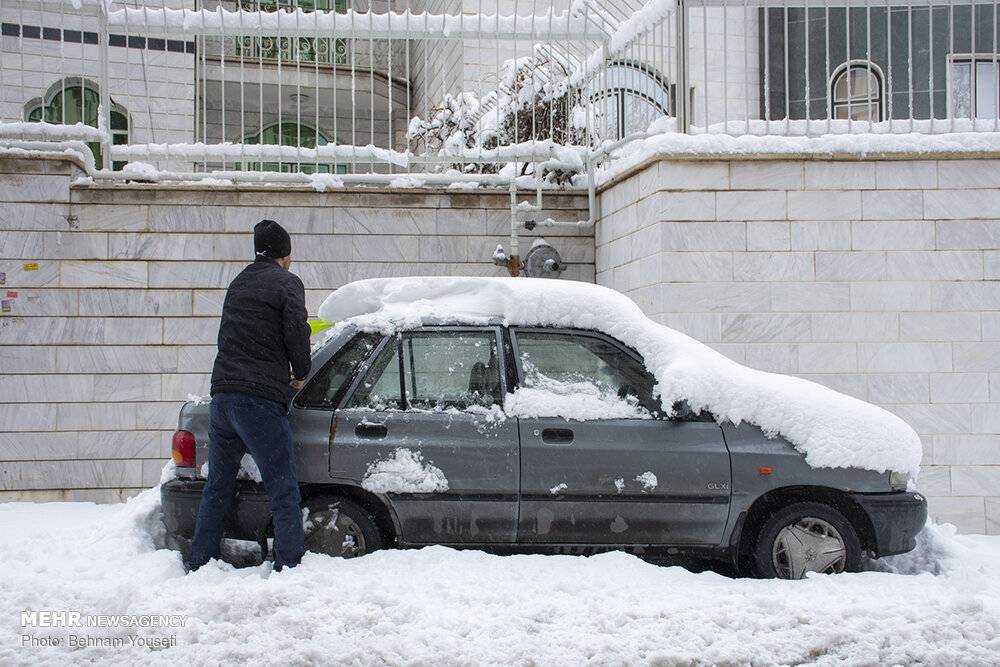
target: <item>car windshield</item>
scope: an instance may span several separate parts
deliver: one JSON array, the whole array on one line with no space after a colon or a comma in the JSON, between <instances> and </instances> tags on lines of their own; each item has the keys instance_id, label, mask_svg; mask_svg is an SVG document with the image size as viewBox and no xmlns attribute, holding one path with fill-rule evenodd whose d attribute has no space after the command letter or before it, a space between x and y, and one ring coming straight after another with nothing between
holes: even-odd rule
<instances>
[{"instance_id":1,"label":"car windshield","mask_svg":"<svg viewBox=\"0 0 1000 667\"><path fill-rule=\"evenodd\" d=\"M331 408L335 407L361 362L365 360L377 346L381 336L374 333L359 333L339 349L324 367L314 377L298 399L298 404L307 407Z\"/></svg>"}]
</instances>

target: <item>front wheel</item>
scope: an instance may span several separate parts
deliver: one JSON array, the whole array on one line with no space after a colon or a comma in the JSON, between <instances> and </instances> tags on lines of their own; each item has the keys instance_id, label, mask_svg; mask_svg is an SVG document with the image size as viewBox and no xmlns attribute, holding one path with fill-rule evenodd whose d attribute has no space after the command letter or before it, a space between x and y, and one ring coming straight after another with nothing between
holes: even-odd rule
<instances>
[{"instance_id":1,"label":"front wheel","mask_svg":"<svg viewBox=\"0 0 1000 667\"><path fill-rule=\"evenodd\" d=\"M307 551L348 558L362 556L382 548L384 541L383 536L372 514L355 502L344 498L328 496L321 496L307 500L306 504L308 513L304 519L305 547Z\"/></svg>"},{"instance_id":2,"label":"front wheel","mask_svg":"<svg viewBox=\"0 0 1000 667\"><path fill-rule=\"evenodd\" d=\"M803 579L807 572L834 573L861 570L862 550L857 533L850 521L841 513L829 506L815 502L798 502L778 510L766 521L757 537L753 555L755 568L758 575L766 578Z\"/></svg>"}]
</instances>

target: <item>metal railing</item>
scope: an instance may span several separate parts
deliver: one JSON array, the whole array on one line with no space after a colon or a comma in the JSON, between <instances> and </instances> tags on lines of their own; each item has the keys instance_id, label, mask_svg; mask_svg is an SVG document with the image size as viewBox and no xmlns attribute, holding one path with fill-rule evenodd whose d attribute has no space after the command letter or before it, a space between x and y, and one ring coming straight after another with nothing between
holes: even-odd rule
<instances>
[{"instance_id":1,"label":"metal railing","mask_svg":"<svg viewBox=\"0 0 1000 667\"><path fill-rule=\"evenodd\" d=\"M998 130L998 54L997 31L1000 21L996 0L680 0L690 43L701 42L687 52L687 76L701 78L690 97L691 132L743 134L810 135L838 133L922 133L990 131ZM727 26L720 33L712 27Z\"/></svg>"},{"instance_id":2,"label":"metal railing","mask_svg":"<svg viewBox=\"0 0 1000 667\"><path fill-rule=\"evenodd\" d=\"M649 0L545 2L538 0L482 0L460 11L442 0L204 0L165 0L169 6L98 0L0 0L4 39L0 84L4 91L0 144L24 147L72 141L93 151L89 167L97 178L223 179L232 181L403 185L466 182L505 186L522 179L571 187L593 186L592 167L633 141L658 133L806 136L822 134L997 131L1000 108L997 0Z\"/></svg>"},{"instance_id":3,"label":"metal railing","mask_svg":"<svg viewBox=\"0 0 1000 667\"><path fill-rule=\"evenodd\" d=\"M159 179L211 172L217 179L389 183L416 173L425 182L473 180L500 185L544 167L550 174L582 164L580 153L594 141L595 128L573 125L573 121L594 116L569 78L612 34L617 21L607 12L577 1L572 11L545 9L537 2L517 2L505 13L501 2L480 1L477 13L450 13L434 9L438 3L323 0L302 0L286 5L250 0L208 0L203 7L130 6L86 0L0 0L5 39L0 84L21 92L24 106L4 105L4 143L42 141L58 134L43 126L11 125L18 120L95 126L104 132L97 143L89 130L84 138L94 146L95 177L152 176L153 169L128 166L120 174L105 167L144 162L157 167ZM58 41L58 64L42 40ZM126 120L114 137L115 118ZM72 43L73 33L93 36Z\"/></svg>"}]
</instances>

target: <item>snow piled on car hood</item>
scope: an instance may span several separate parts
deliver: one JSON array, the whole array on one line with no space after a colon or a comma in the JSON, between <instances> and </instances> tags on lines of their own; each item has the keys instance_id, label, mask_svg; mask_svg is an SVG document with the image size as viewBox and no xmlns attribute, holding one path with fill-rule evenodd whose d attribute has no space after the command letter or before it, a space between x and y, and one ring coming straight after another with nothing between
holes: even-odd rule
<instances>
[{"instance_id":1,"label":"snow piled on car hood","mask_svg":"<svg viewBox=\"0 0 1000 667\"><path fill-rule=\"evenodd\" d=\"M349 321L363 330L389 332L432 322L458 322L472 324L500 321L504 324L567 327L601 331L632 347L641 355L658 382L656 388L665 407L684 398L695 411L708 410L720 421L746 422L759 426L767 435L785 437L813 467L856 467L881 472L892 470L917 474L922 452L918 435L904 421L884 409L806 380L747 368L689 337L648 319L635 303L619 292L589 283L522 278L440 277L366 279L345 285L331 294L320 307L319 317L329 322Z\"/></svg>"}]
</instances>

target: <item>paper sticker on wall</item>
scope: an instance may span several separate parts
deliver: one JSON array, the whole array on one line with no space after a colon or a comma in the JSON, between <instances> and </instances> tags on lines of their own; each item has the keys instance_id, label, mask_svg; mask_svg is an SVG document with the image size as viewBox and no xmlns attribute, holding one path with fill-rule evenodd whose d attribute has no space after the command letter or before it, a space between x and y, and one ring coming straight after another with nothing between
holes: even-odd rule
<instances>
[{"instance_id":1,"label":"paper sticker on wall","mask_svg":"<svg viewBox=\"0 0 1000 667\"><path fill-rule=\"evenodd\" d=\"M10 299L16 299L18 296L18 291L8 290L6 294L7 298Z\"/></svg>"},{"instance_id":2,"label":"paper sticker on wall","mask_svg":"<svg viewBox=\"0 0 1000 667\"><path fill-rule=\"evenodd\" d=\"M34 271L39 269L39 265L36 263L27 263L23 265L23 270L26 271Z\"/></svg>"},{"instance_id":3,"label":"paper sticker on wall","mask_svg":"<svg viewBox=\"0 0 1000 667\"><path fill-rule=\"evenodd\" d=\"M0 312L7 313L12 311L13 307L13 301L5 299L0 301Z\"/></svg>"},{"instance_id":4,"label":"paper sticker on wall","mask_svg":"<svg viewBox=\"0 0 1000 667\"><path fill-rule=\"evenodd\" d=\"M4 272L0 272L0 285L5 285L6 283L6 273Z\"/></svg>"}]
</instances>

